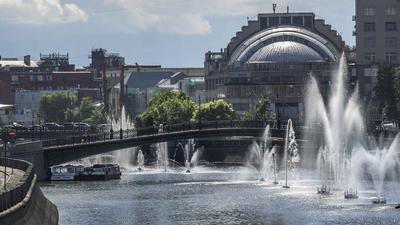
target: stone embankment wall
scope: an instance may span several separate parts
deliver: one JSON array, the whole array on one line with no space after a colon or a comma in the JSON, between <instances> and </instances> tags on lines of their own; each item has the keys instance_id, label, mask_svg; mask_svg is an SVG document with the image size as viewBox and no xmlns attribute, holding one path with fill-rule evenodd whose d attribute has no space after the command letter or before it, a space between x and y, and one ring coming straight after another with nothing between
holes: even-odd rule
<instances>
[{"instance_id":1,"label":"stone embankment wall","mask_svg":"<svg viewBox=\"0 0 400 225\"><path fill-rule=\"evenodd\" d=\"M0 194L0 225L6 225L58 225L58 212L57 207L53 204L44 196L37 183L37 176L34 174L33 165L26 161L0 158L0 165L7 164L7 166L24 171L25 173L23 177L18 183L18 185L13 185L13 188Z\"/></svg>"}]
</instances>

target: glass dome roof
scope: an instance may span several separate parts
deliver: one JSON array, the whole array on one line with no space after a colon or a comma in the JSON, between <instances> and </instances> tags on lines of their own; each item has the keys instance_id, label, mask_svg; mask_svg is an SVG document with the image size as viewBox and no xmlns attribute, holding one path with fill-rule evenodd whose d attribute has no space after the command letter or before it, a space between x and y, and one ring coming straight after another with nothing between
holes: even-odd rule
<instances>
[{"instance_id":1,"label":"glass dome roof","mask_svg":"<svg viewBox=\"0 0 400 225\"><path fill-rule=\"evenodd\" d=\"M310 47L301 43L292 41L283 41L281 42L276 42L269 45L265 46L257 51L248 59L248 63L255 63L276 62L323 62L324 60L320 54Z\"/></svg>"}]
</instances>

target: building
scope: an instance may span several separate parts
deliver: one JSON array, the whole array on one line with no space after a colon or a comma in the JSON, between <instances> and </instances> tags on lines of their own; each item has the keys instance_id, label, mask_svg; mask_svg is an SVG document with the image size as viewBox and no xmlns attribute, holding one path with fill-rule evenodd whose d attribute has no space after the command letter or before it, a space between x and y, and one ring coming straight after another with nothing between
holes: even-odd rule
<instances>
[{"instance_id":1,"label":"building","mask_svg":"<svg viewBox=\"0 0 400 225\"><path fill-rule=\"evenodd\" d=\"M360 86L361 95L369 99L376 84L377 80L378 65L386 63L396 65L400 65L400 1L396 0L382 0L378 1L374 0L356 0L356 15L352 18L356 23L356 29L353 34L356 36L357 68L357 74Z\"/></svg>"},{"instance_id":2,"label":"building","mask_svg":"<svg viewBox=\"0 0 400 225\"><path fill-rule=\"evenodd\" d=\"M12 122L14 122L14 114L13 105L0 104L0 126L10 124Z\"/></svg>"},{"instance_id":3,"label":"building","mask_svg":"<svg viewBox=\"0 0 400 225\"><path fill-rule=\"evenodd\" d=\"M342 53L346 50L346 46L340 35L321 19L315 19L314 13L279 13L259 14L256 20L249 20L247 25L242 27L241 31L237 32L225 48L218 52L206 52L205 57L205 66L206 100L209 101L214 99L223 98L227 100L240 115L254 106L257 100L265 96L272 101L271 107L280 120L292 119L296 121L302 122L304 115L303 97L305 90L305 86L311 74L317 78L323 90L328 90L333 69L336 67Z\"/></svg>"},{"instance_id":4,"label":"building","mask_svg":"<svg viewBox=\"0 0 400 225\"><path fill-rule=\"evenodd\" d=\"M132 72L127 75L124 80L125 86L124 104L125 110L127 114L130 118L134 118L145 110L149 102L154 94L161 91L175 91L184 93L196 102L197 102L199 97L201 102L204 102L205 98L205 92L204 77L189 77L185 74L181 72L162 71L160 72ZM120 111L120 85L117 81L110 91L109 99L111 111L114 115L119 115Z\"/></svg>"},{"instance_id":5,"label":"building","mask_svg":"<svg viewBox=\"0 0 400 225\"><path fill-rule=\"evenodd\" d=\"M96 88L100 90L101 82L94 80L93 73L90 71L76 71L74 65L69 63L68 54L64 55L56 53L52 53L47 55L41 54L40 56L40 60L35 61L31 60L30 56L25 56L23 60L21 60L14 58L4 58L0 59L0 88L0 103L5 104L15 104L15 92L21 90L64 90L84 88Z\"/></svg>"}]
</instances>

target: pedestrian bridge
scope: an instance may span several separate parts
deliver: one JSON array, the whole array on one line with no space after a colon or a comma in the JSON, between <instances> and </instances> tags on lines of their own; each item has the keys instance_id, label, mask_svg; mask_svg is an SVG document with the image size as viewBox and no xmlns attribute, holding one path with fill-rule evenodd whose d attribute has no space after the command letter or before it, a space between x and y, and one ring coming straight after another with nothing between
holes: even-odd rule
<instances>
[{"instance_id":1,"label":"pedestrian bridge","mask_svg":"<svg viewBox=\"0 0 400 225\"><path fill-rule=\"evenodd\" d=\"M43 141L43 149L48 167L87 157L126 148L143 146L162 142L182 140L194 138L197 139L205 139L221 137L241 137L262 138L266 126L266 122L258 121L247 122L239 121L226 121L224 122L212 122L199 124L195 123L181 124L169 126L167 125L162 128L148 128L136 130L129 130L115 131L97 134L87 135L82 135L78 137ZM270 136L272 141L277 142L283 142L285 137L286 129L277 129L270 129Z\"/></svg>"}]
</instances>

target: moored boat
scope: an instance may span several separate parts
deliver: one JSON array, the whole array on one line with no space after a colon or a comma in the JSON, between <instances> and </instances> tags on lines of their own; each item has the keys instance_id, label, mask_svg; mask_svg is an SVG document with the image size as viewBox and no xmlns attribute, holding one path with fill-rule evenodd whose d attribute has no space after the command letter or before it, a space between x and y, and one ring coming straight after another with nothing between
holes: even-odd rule
<instances>
[{"instance_id":1,"label":"moored boat","mask_svg":"<svg viewBox=\"0 0 400 225\"><path fill-rule=\"evenodd\" d=\"M121 175L121 173L120 168L118 164L96 164L91 167L86 167L83 172L83 173L79 175L78 179L81 180L103 180L120 179Z\"/></svg>"},{"instance_id":2,"label":"moored boat","mask_svg":"<svg viewBox=\"0 0 400 225\"><path fill-rule=\"evenodd\" d=\"M50 180L53 181L68 181L77 180L78 177L83 174L84 168L82 165L64 165L62 166L56 166L51 168L51 175Z\"/></svg>"}]
</instances>

